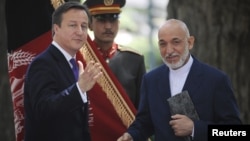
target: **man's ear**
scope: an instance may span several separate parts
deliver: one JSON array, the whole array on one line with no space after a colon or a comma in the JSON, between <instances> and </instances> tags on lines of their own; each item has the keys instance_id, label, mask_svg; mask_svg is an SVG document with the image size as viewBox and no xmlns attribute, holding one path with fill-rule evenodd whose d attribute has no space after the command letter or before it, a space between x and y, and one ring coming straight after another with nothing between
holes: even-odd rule
<instances>
[{"instance_id":1,"label":"man's ear","mask_svg":"<svg viewBox=\"0 0 250 141\"><path fill-rule=\"evenodd\" d=\"M192 49L194 44L195 39L194 36L190 36L188 40L189 45L189 49Z\"/></svg>"}]
</instances>

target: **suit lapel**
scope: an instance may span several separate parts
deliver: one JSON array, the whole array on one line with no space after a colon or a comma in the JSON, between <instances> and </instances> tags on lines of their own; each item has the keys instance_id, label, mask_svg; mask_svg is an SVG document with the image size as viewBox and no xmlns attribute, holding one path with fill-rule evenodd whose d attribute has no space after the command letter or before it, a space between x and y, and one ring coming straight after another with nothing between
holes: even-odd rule
<instances>
[{"instance_id":1,"label":"suit lapel","mask_svg":"<svg viewBox=\"0 0 250 141\"><path fill-rule=\"evenodd\" d=\"M70 82L74 82L75 80L74 75L68 63L68 62L62 53L53 45L52 44L49 48L50 51L53 56L53 57L57 63L55 64L61 69L59 70L63 70L62 73L64 73L64 77Z\"/></svg>"},{"instance_id":2,"label":"suit lapel","mask_svg":"<svg viewBox=\"0 0 250 141\"><path fill-rule=\"evenodd\" d=\"M159 78L157 79L162 81L156 81L158 82L157 86L158 84L158 90L160 90L160 95L161 99L165 102L164 103L168 102L166 100L170 97L171 97L170 85L169 78L169 71L168 67L164 64L165 65L162 65L161 69L158 75Z\"/></svg>"},{"instance_id":3,"label":"suit lapel","mask_svg":"<svg viewBox=\"0 0 250 141\"><path fill-rule=\"evenodd\" d=\"M199 90L198 88L200 87L202 78L203 74L202 76L202 68L199 61L193 57L194 59L194 61L192 65L189 73L187 77L187 79L183 88L183 92L184 90L188 90L188 91L191 97L193 97L195 93L198 93L195 91Z\"/></svg>"}]
</instances>

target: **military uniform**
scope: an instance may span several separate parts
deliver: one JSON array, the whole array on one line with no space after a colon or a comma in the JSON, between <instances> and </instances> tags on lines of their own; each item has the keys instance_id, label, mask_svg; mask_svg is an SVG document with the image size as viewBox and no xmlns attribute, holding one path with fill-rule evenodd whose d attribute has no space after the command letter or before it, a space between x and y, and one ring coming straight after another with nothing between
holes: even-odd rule
<instances>
[{"instance_id":1,"label":"military uniform","mask_svg":"<svg viewBox=\"0 0 250 141\"><path fill-rule=\"evenodd\" d=\"M127 93L132 102L136 108L138 107L140 95L140 88L142 77L146 72L145 66L144 59L143 55L139 53L135 50L131 48L122 46L115 43L114 42L112 46L111 44L109 49L102 50L102 48L98 46L94 39L94 42L95 46L99 49L100 53L103 57L103 58L108 64L112 71ZM107 22L108 21L112 23L113 22L117 20L118 20L121 9L125 4L126 0L86 0L84 3L89 9L91 16L92 16L98 20L103 22Z\"/></svg>"},{"instance_id":2,"label":"military uniform","mask_svg":"<svg viewBox=\"0 0 250 141\"><path fill-rule=\"evenodd\" d=\"M114 56L109 60L109 64L108 64L113 72L116 76L117 78L123 86L129 96L131 100L134 104L137 109L139 102L140 86L143 74L145 73L145 69L144 58L142 55L127 47L123 47L119 46Z\"/></svg>"},{"instance_id":3,"label":"military uniform","mask_svg":"<svg viewBox=\"0 0 250 141\"><path fill-rule=\"evenodd\" d=\"M139 103L140 86L142 78L146 71L145 66L144 60L144 56L134 49L127 47L122 46L117 44L113 44L112 48L106 52L103 51L99 48L98 48L103 58L108 64L112 71L124 88L135 107L137 108Z\"/></svg>"}]
</instances>

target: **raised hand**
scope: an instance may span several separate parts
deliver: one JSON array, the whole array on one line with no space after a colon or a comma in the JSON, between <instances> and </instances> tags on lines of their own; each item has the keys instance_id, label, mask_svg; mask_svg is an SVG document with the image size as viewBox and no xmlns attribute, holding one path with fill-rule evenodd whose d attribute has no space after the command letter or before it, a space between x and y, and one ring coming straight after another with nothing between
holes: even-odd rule
<instances>
[{"instance_id":1,"label":"raised hand","mask_svg":"<svg viewBox=\"0 0 250 141\"><path fill-rule=\"evenodd\" d=\"M93 62L95 61L89 61L86 66L84 70L83 65L81 61L78 61L79 69L79 77L78 82L79 86L83 93L84 92L89 91L94 85L98 79L99 78L102 76L102 68L100 64L98 63Z\"/></svg>"}]
</instances>

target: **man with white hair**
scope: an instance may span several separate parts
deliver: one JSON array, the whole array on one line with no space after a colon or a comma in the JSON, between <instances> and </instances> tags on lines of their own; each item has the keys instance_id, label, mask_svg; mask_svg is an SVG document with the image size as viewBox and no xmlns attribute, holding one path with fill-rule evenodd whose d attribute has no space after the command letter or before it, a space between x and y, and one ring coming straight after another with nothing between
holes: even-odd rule
<instances>
[{"instance_id":1,"label":"man with white hair","mask_svg":"<svg viewBox=\"0 0 250 141\"><path fill-rule=\"evenodd\" d=\"M201 62L188 52L193 48L194 42L194 37L189 35L189 31L185 23L179 20L173 19L168 19L160 28L158 34L158 43L161 56L164 64L146 74L143 78L141 90L141 99L135 121L131 124L126 133L125 133L116 141L141 141L146 139L152 135L154 135L156 141L183 141L188 138L190 138L195 141L208 141L208 125L215 124L241 124L241 120L239 116L239 110L235 98L231 83L227 75L223 72L215 68ZM167 99L187 90L200 119L192 119L186 115L182 114L172 114ZM177 106L180 103L176 103Z\"/></svg>"}]
</instances>

